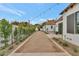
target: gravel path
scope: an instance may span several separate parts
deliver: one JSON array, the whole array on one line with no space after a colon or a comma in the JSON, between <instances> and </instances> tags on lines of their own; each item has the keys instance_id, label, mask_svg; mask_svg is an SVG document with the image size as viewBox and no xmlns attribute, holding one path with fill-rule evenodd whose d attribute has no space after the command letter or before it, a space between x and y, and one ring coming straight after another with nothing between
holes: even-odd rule
<instances>
[{"instance_id":1,"label":"gravel path","mask_svg":"<svg viewBox=\"0 0 79 59\"><path fill-rule=\"evenodd\" d=\"M34 32L36 33L32 34L32 37L27 41L29 42L26 42L16 51L15 52L13 55L23 55L21 56L25 55L66 55L59 47L58 49L58 45L57 47L53 42L51 42L49 38L44 32L38 31L39 32ZM41 53L42 53L43 54L41 54Z\"/></svg>"},{"instance_id":2,"label":"gravel path","mask_svg":"<svg viewBox=\"0 0 79 59\"><path fill-rule=\"evenodd\" d=\"M45 33L38 31L40 32L35 32L30 40L23 45L20 49L15 52L19 53L17 52L21 53L32 52L61 52L61 50L53 43L52 43L46 35Z\"/></svg>"}]
</instances>

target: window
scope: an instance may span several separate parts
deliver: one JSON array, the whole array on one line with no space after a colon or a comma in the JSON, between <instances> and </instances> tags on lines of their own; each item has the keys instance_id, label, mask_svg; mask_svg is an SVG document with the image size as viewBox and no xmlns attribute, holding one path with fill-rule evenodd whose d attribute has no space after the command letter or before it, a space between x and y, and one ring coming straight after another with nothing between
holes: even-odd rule
<instances>
[{"instance_id":1,"label":"window","mask_svg":"<svg viewBox=\"0 0 79 59\"><path fill-rule=\"evenodd\" d=\"M73 33L77 32L75 33L79 34L79 12L77 12L72 14L68 16L67 17L67 33ZM75 23L75 27L74 25ZM74 23L74 21L75 21L75 22ZM74 30L75 28L75 31Z\"/></svg>"},{"instance_id":2,"label":"window","mask_svg":"<svg viewBox=\"0 0 79 59\"><path fill-rule=\"evenodd\" d=\"M76 15L76 33L79 33L79 12L77 12Z\"/></svg>"},{"instance_id":3,"label":"window","mask_svg":"<svg viewBox=\"0 0 79 59\"><path fill-rule=\"evenodd\" d=\"M51 30L53 27L54 26L51 26Z\"/></svg>"},{"instance_id":4,"label":"window","mask_svg":"<svg viewBox=\"0 0 79 59\"><path fill-rule=\"evenodd\" d=\"M75 18L73 17L75 17L75 13L72 14L68 16L67 17L67 33L73 33L74 35L74 30L75 26L74 28L74 22Z\"/></svg>"},{"instance_id":5,"label":"window","mask_svg":"<svg viewBox=\"0 0 79 59\"><path fill-rule=\"evenodd\" d=\"M59 34L62 34L63 28L63 23L59 23L58 26L58 30Z\"/></svg>"},{"instance_id":6,"label":"window","mask_svg":"<svg viewBox=\"0 0 79 59\"><path fill-rule=\"evenodd\" d=\"M48 27L46 30L48 31Z\"/></svg>"}]
</instances>

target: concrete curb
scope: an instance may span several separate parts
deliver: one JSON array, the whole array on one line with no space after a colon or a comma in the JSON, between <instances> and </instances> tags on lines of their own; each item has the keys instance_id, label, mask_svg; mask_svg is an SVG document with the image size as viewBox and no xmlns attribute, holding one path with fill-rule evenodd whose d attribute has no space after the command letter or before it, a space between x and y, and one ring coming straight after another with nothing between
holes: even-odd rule
<instances>
[{"instance_id":1,"label":"concrete curb","mask_svg":"<svg viewBox=\"0 0 79 59\"><path fill-rule=\"evenodd\" d=\"M55 44L64 52L69 56L73 56L69 53L61 46L48 36L51 42L53 42Z\"/></svg>"},{"instance_id":2,"label":"concrete curb","mask_svg":"<svg viewBox=\"0 0 79 59\"><path fill-rule=\"evenodd\" d=\"M15 54L11 56L68 56L63 52L55 52L53 53L13 53Z\"/></svg>"},{"instance_id":3,"label":"concrete curb","mask_svg":"<svg viewBox=\"0 0 79 59\"><path fill-rule=\"evenodd\" d=\"M23 42L14 50L7 56L11 56L13 54L21 47L27 42L28 42L34 33Z\"/></svg>"}]
</instances>

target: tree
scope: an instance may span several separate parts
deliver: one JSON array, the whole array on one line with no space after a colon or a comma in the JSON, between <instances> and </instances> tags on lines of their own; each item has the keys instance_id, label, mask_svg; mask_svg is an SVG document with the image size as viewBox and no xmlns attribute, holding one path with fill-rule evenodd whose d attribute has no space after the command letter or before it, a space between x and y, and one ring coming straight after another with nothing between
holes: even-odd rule
<instances>
[{"instance_id":1,"label":"tree","mask_svg":"<svg viewBox=\"0 0 79 59\"><path fill-rule=\"evenodd\" d=\"M20 23L16 21L15 21L10 24L17 25Z\"/></svg>"},{"instance_id":2,"label":"tree","mask_svg":"<svg viewBox=\"0 0 79 59\"><path fill-rule=\"evenodd\" d=\"M16 44L18 44L21 40L22 42L23 35L25 35L25 30L22 24L19 24L18 27L15 28L14 32L14 36Z\"/></svg>"},{"instance_id":3,"label":"tree","mask_svg":"<svg viewBox=\"0 0 79 59\"><path fill-rule=\"evenodd\" d=\"M18 36L19 36L18 33L18 28L16 27L14 31L14 38L17 45L19 43Z\"/></svg>"},{"instance_id":4,"label":"tree","mask_svg":"<svg viewBox=\"0 0 79 59\"><path fill-rule=\"evenodd\" d=\"M3 42L5 45L6 48L8 45L8 39L7 38L9 37L12 32L12 25L10 24L9 23L7 20L3 19L0 21L0 30L4 38Z\"/></svg>"},{"instance_id":5,"label":"tree","mask_svg":"<svg viewBox=\"0 0 79 59\"><path fill-rule=\"evenodd\" d=\"M30 28L29 25L26 24L26 22L22 22L17 25L19 27L15 28L15 29L14 33L15 41L17 44L22 41L28 36L34 32L35 28L35 26L30 25Z\"/></svg>"}]
</instances>

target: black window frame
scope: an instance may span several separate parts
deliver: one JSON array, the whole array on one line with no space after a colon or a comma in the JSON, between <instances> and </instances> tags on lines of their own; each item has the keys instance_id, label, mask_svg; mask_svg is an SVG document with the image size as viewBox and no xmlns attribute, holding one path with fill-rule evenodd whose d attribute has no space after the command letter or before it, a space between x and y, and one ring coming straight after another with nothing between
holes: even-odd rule
<instances>
[{"instance_id":1,"label":"black window frame","mask_svg":"<svg viewBox=\"0 0 79 59\"><path fill-rule=\"evenodd\" d=\"M79 12L78 10L75 14L75 30L76 34L79 34L77 27L78 23L77 25L77 13L79 13Z\"/></svg>"},{"instance_id":2,"label":"black window frame","mask_svg":"<svg viewBox=\"0 0 79 59\"><path fill-rule=\"evenodd\" d=\"M67 21L66 24L67 24L67 33L74 34L75 32L74 30L76 30L74 29L75 27L74 27L75 21L74 20L75 20L75 13L73 13L67 16ZM73 18L72 17L73 16ZM73 20L72 20L73 19Z\"/></svg>"},{"instance_id":3,"label":"black window frame","mask_svg":"<svg viewBox=\"0 0 79 59\"><path fill-rule=\"evenodd\" d=\"M51 26L51 30L53 28L52 24Z\"/></svg>"},{"instance_id":4,"label":"black window frame","mask_svg":"<svg viewBox=\"0 0 79 59\"><path fill-rule=\"evenodd\" d=\"M63 22L62 22L58 24L58 30L59 34L62 34L63 32Z\"/></svg>"}]
</instances>

